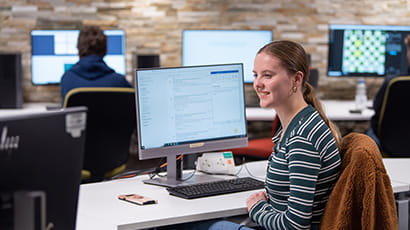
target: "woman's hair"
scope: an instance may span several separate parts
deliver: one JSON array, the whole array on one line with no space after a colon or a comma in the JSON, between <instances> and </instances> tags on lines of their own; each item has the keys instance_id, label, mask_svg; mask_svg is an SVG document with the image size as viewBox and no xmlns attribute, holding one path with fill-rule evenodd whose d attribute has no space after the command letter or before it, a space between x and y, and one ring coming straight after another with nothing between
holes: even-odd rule
<instances>
[{"instance_id":1,"label":"woman's hair","mask_svg":"<svg viewBox=\"0 0 410 230\"><path fill-rule=\"evenodd\" d=\"M309 73L308 58L306 53L303 47L299 44L295 42L291 41L283 40L278 41L274 41L266 45L259 50L258 54L262 52L273 56L279 59L281 66L285 68L289 74L294 74L298 71L302 72L303 74L302 88L304 100L309 104L313 106L318 112L324 121L330 128L332 132L338 146L340 146L341 135L337 127L329 120L324 112L321 104L319 100L316 96L314 92L314 88L307 82L309 77Z\"/></svg>"},{"instance_id":2,"label":"woman's hair","mask_svg":"<svg viewBox=\"0 0 410 230\"><path fill-rule=\"evenodd\" d=\"M103 57L106 55L107 49L107 38L106 36L100 28L96 26L84 26L80 31L80 32L77 43L78 53L80 57L82 57L94 54Z\"/></svg>"}]
</instances>

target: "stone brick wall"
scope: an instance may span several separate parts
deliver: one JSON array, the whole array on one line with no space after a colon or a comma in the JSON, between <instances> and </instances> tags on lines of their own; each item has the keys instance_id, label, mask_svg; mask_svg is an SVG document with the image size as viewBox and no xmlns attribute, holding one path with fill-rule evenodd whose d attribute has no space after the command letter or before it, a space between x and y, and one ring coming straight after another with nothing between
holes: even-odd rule
<instances>
[{"instance_id":1,"label":"stone brick wall","mask_svg":"<svg viewBox=\"0 0 410 230\"><path fill-rule=\"evenodd\" d=\"M0 52L21 52L23 56L23 72L24 102L43 101L60 101L59 86L32 86L31 81L30 59L31 55L30 31L34 29L75 29L83 25L98 25L105 29L111 29L118 28L126 31L127 69L127 78L132 82L133 62L135 54L160 54L161 66L177 66L181 64L181 34L184 29L234 29L273 30L274 39L290 39L302 43L306 49L312 56L312 65L319 68L320 75L318 95L322 98L342 98L349 99L353 98L355 84L355 80L329 78L325 75L327 58L328 24L333 23L410 25L410 2L406 0L92 0L0 0ZM367 79L369 90L369 97L373 95L381 83L381 79ZM252 90L250 86L246 89Z\"/></svg>"}]
</instances>

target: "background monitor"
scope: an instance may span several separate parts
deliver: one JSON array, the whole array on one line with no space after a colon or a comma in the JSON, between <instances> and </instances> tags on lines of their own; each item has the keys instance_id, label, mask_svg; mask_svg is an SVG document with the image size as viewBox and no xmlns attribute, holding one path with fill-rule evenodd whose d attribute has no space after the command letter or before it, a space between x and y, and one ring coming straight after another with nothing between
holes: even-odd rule
<instances>
[{"instance_id":1,"label":"background monitor","mask_svg":"<svg viewBox=\"0 0 410 230\"><path fill-rule=\"evenodd\" d=\"M77 42L79 30L31 30L32 54L31 62L32 66L32 83L36 85L59 84L63 73L74 65L79 59L78 57ZM107 37L107 53L104 59L108 66L124 76L126 72L125 32L122 30L105 30L104 32Z\"/></svg>"},{"instance_id":2,"label":"background monitor","mask_svg":"<svg viewBox=\"0 0 410 230\"><path fill-rule=\"evenodd\" d=\"M0 109L9 108L22 108L23 101L22 88L22 62L21 64L22 56L20 53L0 53Z\"/></svg>"},{"instance_id":3,"label":"background monitor","mask_svg":"<svg viewBox=\"0 0 410 230\"><path fill-rule=\"evenodd\" d=\"M63 110L47 111L19 114L13 113L0 116L0 229L4 230L21 229L75 229L77 210L77 205L81 175L85 137L86 113L86 107L74 107ZM51 228L44 228L45 225L55 227ZM41 192L45 197L37 195Z\"/></svg>"},{"instance_id":4,"label":"background monitor","mask_svg":"<svg viewBox=\"0 0 410 230\"><path fill-rule=\"evenodd\" d=\"M177 155L206 152L244 146L248 144L244 100L243 68L241 64L225 64L223 65L214 65L136 70L136 100L138 140L138 149L140 159L167 157L167 178L156 178L146 182L166 186L175 186L181 183L194 183L206 178L195 177L190 181L182 181L181 174L182 168L177 165L175 159Z\"/></svg>"},{"instance_id":5,"label":"background monitor","mask_svg":"<svg viewBox=\"0 0 410 230\"><path fill-rule=\"evenodd\" d=\"M333 24L329 26L329 41L328 66L327 75L331 77L348 76L380 76L406 74L408 70L407 56L407 50L403 40L410 32L410 26L368 25L339 25Z\"/></svg>"},{"instance_id":6,"label":"background monitor","mask_svg":"<svg viewBox=\"0 0 410 230\"><path fill-rule=\"evenodd\" d=\"M136 67L139 68L145 68L160 67L160 56L155 54L150 54L152 55L136 55Z\"/></svg>"},{"instance_id":7,"label":"background monitor","mask_svg":"<svg viewBox=\"0 0 410 230\"><path fill-rule=\"evenodd\" d=\"M244 69L244 83L253 83L253 67L254 59L258 50L268 43L272 41L272 31L262 30L184 30L182 36L182 66L203 65L213 64L234 63L243 63Z\"/></svg>"}]
</instances>

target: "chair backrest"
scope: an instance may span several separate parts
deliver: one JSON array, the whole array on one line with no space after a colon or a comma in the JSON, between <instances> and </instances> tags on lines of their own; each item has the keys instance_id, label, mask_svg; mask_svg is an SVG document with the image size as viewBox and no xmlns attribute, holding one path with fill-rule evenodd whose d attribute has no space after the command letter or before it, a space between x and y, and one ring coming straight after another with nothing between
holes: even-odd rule
<instances>
[{"instance_id":1,"label":"chair backrest","mask_svg":"<svg viewBox=\"0 0 410 230\"><path fill-rule=\"evenodd\" d=\"M406 157L410 157L410 104L406 101L410 99L410 76L395 77L390 81L386 89L378 123L378 127L377 134L379 138L382 151L382 153L389 156Z\"/></svg>"},{"instance_id":2,"label":"chair backrest","mask_svg":"<svg viewBox=\"0 0 410 230\"><path fill-rule=\"evenodd\" d=\"M64 107L78 106L80 105L88 107L86 137L83 169L90 171L93 177L98 177L101 179L106 172L126 163L128 159L131 136L136 126L135 93L134 89L130 88L116 88L96 87L94 88L77 88L69 91L65 99Z\"/></svg>"},{"instance_id":3,"label":"chair backrest","mask_svg":"<svg viewBox=\"0 0 410 230\"><path fill-rule=\"evenodd\" d=\"M386 172L378 146L370 137L364 134L356 133L351 133L343 137L340 151L342 158L342 167L341 174L331 193L321 220L321 229L365 229L369 230L378 229L398 229L398 222L395 201L390 179Z\"/></svg>"}]
</instances>

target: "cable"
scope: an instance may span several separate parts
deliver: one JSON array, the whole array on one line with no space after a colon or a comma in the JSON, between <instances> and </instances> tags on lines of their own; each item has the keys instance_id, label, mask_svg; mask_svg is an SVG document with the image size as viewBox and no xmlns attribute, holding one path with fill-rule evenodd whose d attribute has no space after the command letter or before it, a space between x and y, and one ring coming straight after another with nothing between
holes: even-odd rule
<instances>
[{"instance_id":1,"label":"cable","mask_svg":"<svg viewBox=\"0 0 410 230\"><path fill-rule=\"evenodd\" d=\"M242 156L241 165L239 166L241 166L238 170L235 175L238 176L240 172L241 172L243 168L245 163L246 163L245 156Z\"/></svg>"},{"instance_id":2,"label":"cable","mask_svg":"<svg viewBox=\"0 0 410 230\"><path fill-rule=\"evenodd\" d=\"M250 162L246 162L246 159L244 155L242 158L241 165L241 166L238 170L235 175L236 176L238 176L240 172L241 172L244 167L246 171L249 175L251 177L263 180L266 178L264 177L260 177L253 175L247 166L247 164Z\"/></svg>"},{"instance_id":3,"label":"cable","mask_svg":"<svg viewBox=\"0 0 410 230\"><path fill-rule=\"evenodd\" d=\"M185 178L181 178L181 181L186 181L192 178L195 174L197 170L195 169L190 175Z\"/></svg>"},{"instance_id":4,"label":"cable","mask_svg":"<svg viewBox=\"0 0 410 230\"><path fill-rule=\"evenodd\" d=\"M238 177L241 171L242 171L244 167L248 175L254 178L260 179L264 180L266 178L256 176L251 172L247 166L247 164L250 162L246 162L246 158L243 156L241 165L235 174L224 174L222 173L218 174L214 173L204 172L203 173L210 175L225 175L234 176ZM161 169L163 169L169 163L165 162L158 167L152 172L149 175L150 179L152 179L156 176L161 177L165 177L168 175L161 175ZM194 170L189 176L188 176L184 178L181 178L181 181L186 181L190 179L195 175L197 171L196 166ZM183 153L176 158L177 162L179 159L180 161L183 156ZM197 163L197 161L195 161L195 166Z\"/></svg>"},{"instance_id":5,"label":"cable","mask_svg":"<svg viewBox=\"0 0 410 230\"><path fill-rule=\"evenodd\" d=\"M130 178L140 175L148 174L153 172L157 169L155 168L148 168L146 169L140 169L128 171L118 174L110 178L109 180L121 179Z\"/></svg>"},{"instance_id":6,"label":"cable","mask_svg":"<svg viewBox=\"0 0 410 230\"><path fill-rule=\"evenodd\" d=\"M158 167L160 168L164 168L163 167L167 166L168 162L166 162L162 164ZM176 161L180 160L183 156L185 154L182 154L176 157Z\"/></svg>"},{"instance_id":7,"label":"cable","mask_svg":"<svg viewBox=\"0 0 410 230\"><path fill-rule=\"evenodd\" d=\"M159 166L151 173L149 175L150 179L152 179L156 176L161 177L166 177L166 175L162 175L158 173L161 173L161 170L165 168L168 164L168 162L164 162L166 163L163 163ZM177 161L181 160L184 154L183 154L176 156L176 161Z\"/></svg>"},{"instance_id":8,"label":"cable","mask_svg":"<svg viewBox=\"0 0 410 230\"><path fill-rule=\"evenodd\" d=\"M247 162L244 166L247 172L250 176L258 179L265 180L266 179L265 175L264 177L261 177L253 175L247 166L248 163Z\"/></svg>"}]
</instances>

